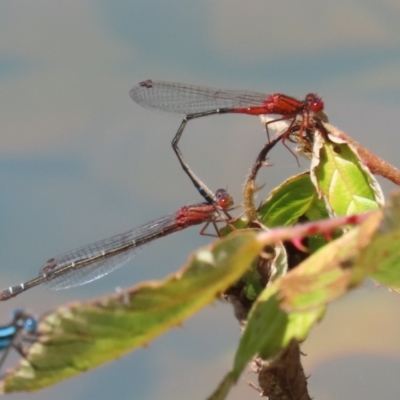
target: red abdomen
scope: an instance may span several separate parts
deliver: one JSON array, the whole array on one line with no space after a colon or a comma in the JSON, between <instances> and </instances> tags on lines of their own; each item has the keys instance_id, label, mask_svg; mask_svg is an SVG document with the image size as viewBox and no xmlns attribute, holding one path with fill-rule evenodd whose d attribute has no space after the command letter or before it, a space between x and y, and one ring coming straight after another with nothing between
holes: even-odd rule
<instances>
[{"instance_id":1,"label":"red abdomen","mask_svg":"<svg viewBox=\"0 0 400 400\"><path fill-rule=\"evenodd\" d=\"M276 93L269 96L264 102L263 106L258 106L243 108L236 108L233 112L237 113L241 113L251 115L274 114L279 114L284 116L289 115L294 115L299 113L303 111L305 107L305 103L289 96L284 95L282 94Z\"/></svg>"}]
</instances>

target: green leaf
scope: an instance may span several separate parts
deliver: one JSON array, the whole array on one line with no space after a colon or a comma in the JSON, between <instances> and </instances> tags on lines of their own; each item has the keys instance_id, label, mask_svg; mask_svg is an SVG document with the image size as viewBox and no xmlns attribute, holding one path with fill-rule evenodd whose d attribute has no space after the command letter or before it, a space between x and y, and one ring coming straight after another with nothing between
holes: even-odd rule
<instances>
[{"instance_id":1,"label":"green leaf","mask_svg":"<svg viewBox=\"0 0 400 400\"><path fill-rule=\"evenodd\" d=\"M324 203L319 199L315 188L310 179L309 173L307 172L292 177L288 179L279 186L271 191L270 196L258 211L260 221L270 228L281 226L289 226L298 222L301 217L306 216L310 213L316 219L326 218L328 215Z\"/></svg>"},{"instance_id":2,"label":"green leaf","mask_svg":"<svg viewBox=\"0 0 400 400\"><path fill-rule=\"evenodd\" d=\"M288 311L295 312L303 311L323 306L344 294L349 288L354 286L356 282L352 280L352 269L343 267L348 261L353 259L360 249L357 243L357 238L359 233L358 227L320 249L300 264L282 279L279 293L281 301L282 308Z\"/></svg>"},{"instance_id":3,"label":"green leaf","mask_svg":"<svg viewBox=\"0 0 400 400\"><path fill-rule=\"evenodd\" d=\"M259 219L262 223L270 228L281 226L290 226L305 220L310 221L314 221L330 217L329 216L324 200L320 199L313 184L310 179L310 174L306 172L292 177L288 179L276 188L271 191L270 196L260 208L258 211ZM309 237L307 247L312 252L326 244L326 239L320 235L313 235Z\"/></svg>"},{"instance_id":4,"label":"green leaf","mask_svg":"<svg viewBox=\"0 0 400 400\"><path fill-rule=\"evenodd\" d=\"M329 140L323 140L320 134L316 133L313 153L314 153L311 170L311 177L318 191L326 200L335 215L350 215L376 209L383 204L383 195L375 178L363 164L354 148L340 139L329 136Z\"/></svg>"},{"instance_id":5,"label":"green leaf","mask_svg":"<svg viewBox=\"0 0 400 400\"><path fill-rule=\"evenodd\" d=\"M28 349L28 353L16 369L7 375L1 388L6 393L24 390L30 391L40 389L93 368L146 344L170 328L178 325L203 307L213 302L218 296L239 279L248 268L262 247L255 239L255 232L237 232L211 246L199 250L191 259L188 266L162 282L144 283L121 294L109 296L85 303L74 303L68 306L58 308L41 320L38 340Z\"/></svg>"},{"instance_id":6,"label":"green leaf","mask_svg":"<svg viewBox=\"0 0 400 400\"><path fill-rule=\"evenodd\" d=\"M280 282L277 281L264 291L256 301L249 316L249 320L239 346L234 362L233 375L234 379L237 379L252 357L257 353L264 359L268 359L274 355L288 344L293 337L299 340L305 339L311 327L322 315L323 307L314 309L309 311L294 313L287 313L280 308L279 291Z\"/></svg>"},{"instance_id":7,"label":"green leaf","mask_svg":"<svg viewBox=\"0 0 400 400\"><path fill-rule=\"evenodd\" d=\"M372 238L370 242L359 255L356 261L356 267L366 273L370 274L371 277L378 282L386 285L398 291L400 287L400 195L398 192L397 195L392 197L390 201L383 210L383 217L377 230L373 225L369 230L372 234Z\"/></svg>"}]
</instances>

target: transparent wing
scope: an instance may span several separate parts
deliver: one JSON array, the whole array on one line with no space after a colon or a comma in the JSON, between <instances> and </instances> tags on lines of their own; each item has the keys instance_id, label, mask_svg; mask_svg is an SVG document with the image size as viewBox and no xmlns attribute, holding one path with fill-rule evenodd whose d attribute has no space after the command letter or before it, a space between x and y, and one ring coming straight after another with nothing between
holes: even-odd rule
<instances>
[{"instance_id":1,"label":"transparent wing","mask_svg":"<svg viewBox=\"0 0 400 400\"><path fill-rule=\"evenodd\" d=\"M239 108L263 106L269 95L250 91L232 90L225 90L178 83L147 80L136 85L131 89L130 94L131 98L137 103L145 107L169 113L185 115L210 111L224 108L233 110Z\"/></svg>"},{"instance_id":2,"label":"transparent wing","mask_svg":"<svg viewBox=\"0 0 400 400\"><path fill-rule=\"evenodd\" d=\"M142 249L144 245L163 235L163 231L170 231L176 224L176 214L171 214L160 219L126 232L68 252L56 257L50 259L41 269L39 273L40 276L46 276L43 282L46 287L53 290L65 289L82 285L100 278L110 273L126 264L135 255Z\"/></svg>"}]
</instances>

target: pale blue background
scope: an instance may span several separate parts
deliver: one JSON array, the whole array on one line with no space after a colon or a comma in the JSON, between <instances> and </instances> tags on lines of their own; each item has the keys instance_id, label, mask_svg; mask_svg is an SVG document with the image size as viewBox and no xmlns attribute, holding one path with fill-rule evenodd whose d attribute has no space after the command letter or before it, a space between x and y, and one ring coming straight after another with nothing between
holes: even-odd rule
<instances>
[{"instance_id":1,"label":"pale blue background","mask_svg":"<svg viewBox=\"0 0 400 400\"><path fill-rule=\"evenodd\" d=\"M125 230L178 209L181 205L201 200L181 170L169 144L181 120L144 110L130 100L128 92L135 83L151 78L231 88L241 88L269 93L277 91L300 97L311 91L323 96L331 122L394 164L399 165L400 49L400 5L398 1L339 0L334 2L261 0L147 1L17 1L1 1L0 5L0 288L34 277L45 260L54 255ZM31 396L38 399L205 399L231 365L239 331L229 306L221 304L208 308L188 322L142 349L107 365ZM400 344L399 297L370 284L331 306L325 321L314 330L307 344L306 373L311 373L310 392L317 399L391 399L399 397ZM227 186L239 204L243 181L261 145L266 141L263 128L257 119L244 116L214 116L190 123L180 145L193 168L213 190ZM93 284L69 291L51 292L38 288L0 305L0 317L7 322L9 310L20 305L38 314L69 301L90 298L112 292L116 286L128 287L144 279L161 279L185 263L191 250L209 242L195 228L151 244L125 268ZM262 172L259 179L268 185L258 198L266 197L269 189L299 170L289 152L279 149L270 156L275 166ZM228 399L258 398L258 393L246 386L245 379L256 380L247 372ZM387 194L394 186L382 181ZM356 319L366 311L365 321ZM27 398L27 393L13 397Z\"/></svg>"}]
</instances>

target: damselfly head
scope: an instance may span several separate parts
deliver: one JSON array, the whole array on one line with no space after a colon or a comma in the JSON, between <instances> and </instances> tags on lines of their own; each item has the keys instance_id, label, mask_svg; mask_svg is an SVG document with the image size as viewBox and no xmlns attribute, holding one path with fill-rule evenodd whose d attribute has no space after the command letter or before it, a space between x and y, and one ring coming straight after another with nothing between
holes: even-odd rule
<instances>
[{"instance_id":1,"label":"damselfly head","mask_svg":"<svg viewBox=\"0 0 400 400\"><path fill-rule=\"evenodd\" d=\"M16 309L11 312L11 318L13 322L13 325L23 329L27 332L32 333L36 331L37 327L37 323L36 319L27 313L22 309Z\"/></svg>"},{"instance_id":2,"label":"damselfly head","mask_svg":"<svg viewBox=\"0 0 400 400\"><path fill-rule=\"evenodd\" d=\"M308 109L316 113L323 111L324 107L324 103L320 97L313 93L310 93L306 95L305 102L307 106Z\"/></svg>"},{"instance_id":3,"label":"damselfly head","mask_svg":"<svg viewBox=\"0 0 400 400\"><path fill-rule=\"evenodd\" d=\"M234 204L233 197L224 189L217 189L215 196L216 194L217 203L221 208L226 209Z\"/></svg>"},{"instance_id":4,"label":"damselfly head","mask_svg":"<svg viewBox=\"0 0 400 400\"><path fill-rule=\"evenodd\" d=\"M35 318L28 316L26 316L26 317L23 324L23 328L26 332L30 333L34 333L36 331L37 327L37 321Z\"/></svg>"}]
</instances>

